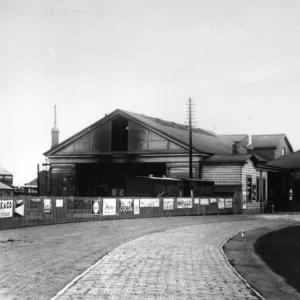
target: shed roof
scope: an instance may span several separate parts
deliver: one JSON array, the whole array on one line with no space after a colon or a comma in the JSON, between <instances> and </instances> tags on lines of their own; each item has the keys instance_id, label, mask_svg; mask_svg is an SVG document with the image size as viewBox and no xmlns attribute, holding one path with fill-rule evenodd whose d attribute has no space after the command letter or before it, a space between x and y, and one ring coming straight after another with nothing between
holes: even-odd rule
<instances>
[{"instance_id":1,"label":"shed roof","mask_svg":"<svg viewBox=\"0 0 300 300\"><path fill-rule=\"evenodd\" d=\"M2 167L0 165L0 175L12 175L12 173L11 173Z\"/></svg>"},{"instance_id":2,"label":"shed roof","mask_svg":"<svg viewBox=\"0 0 300 300\"><path fill-rule=\"evenodd\" d=\"M270 166L277 167L285 169L300 169L300 150L285 156L283 156L275 160L268 162L267 165Z\"/></svg>"},{"instance_id":3,"label":"shed roof","mask_svg":"<svg viewBox=\"0 0 300 300\"><path fill-rule=\"evenodd\" d=\"M207 163L208 164L212 164L217 163L215 164L222 163L244 163L250 159L253 159L258 162L266 162L266 159L256 154L233 154L229 155L213 155L207 158L200 163L204 165Z\"/></svg>"},{"instance_id":4,"label":"shed roof","mask_svg":"<svg viewBox=\"0 0 300 300\"><path fill-rule=\"evenodd\" d=\"M0 183L0 190L13 190L13 188L1 182Z\"/></svg>"},{"instance_id":5,"label":"shed roof","mask_svg":"<svg viewBox=\"0 0 300 300\"><path fill-rule=\"evenodd\" d=\"M35 178L35 179L27 183L25 183L25 186L37 186L37 178Z\"/></svg>"},{"instance_id":6,"label":"shed roof","mask_svg":"<svg viewBox=\"0 0 300 300\"><path fill-rule=\"evenodd\" d=\"M147 128L163 135L167 138L187 147L189 146L189 131L187 126L176 123L131 112L123 110L117 109L109 115L86 128L44 153L44 155L52 155L59 149L67 145L95 128L101 124L118 115L120 115ZM193 141L193 148L196 152L211 154L230 154L232 151L232 142L219 136L212 132L204 130L200 128L194 128L192 133Z\"/></svg>"}]
</instances>

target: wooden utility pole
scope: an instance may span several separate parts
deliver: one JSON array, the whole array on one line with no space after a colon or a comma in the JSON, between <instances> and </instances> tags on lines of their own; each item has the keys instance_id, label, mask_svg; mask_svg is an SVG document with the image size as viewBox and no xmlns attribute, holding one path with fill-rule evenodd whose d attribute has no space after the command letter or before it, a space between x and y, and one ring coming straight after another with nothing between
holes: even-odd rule
<instances>
[{"instance_id":1,"label":"wooden utility pole","mask_svg":"<svg viewBox=\"0 0 300 300\"><path fill-rule=\"evenodd\" d=\"M189 97L188 104L189 112L188 110L189 116L189 178L192 179L193 177L192 160L192 99L190 98Z\"/></svg>"}]
</instances>

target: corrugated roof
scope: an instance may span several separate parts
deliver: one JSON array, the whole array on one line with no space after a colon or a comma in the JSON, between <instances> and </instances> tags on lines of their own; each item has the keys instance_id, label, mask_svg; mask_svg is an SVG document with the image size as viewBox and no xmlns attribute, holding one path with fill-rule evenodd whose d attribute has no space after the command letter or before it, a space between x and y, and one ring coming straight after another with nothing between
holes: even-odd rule
<instances>
[{"instance_id":1,"label":"corrugated roof","mask_svg":"<svg viewBox=\"0 0 300 300\"><path fill-rule=\"evenodd\" d=\"M260 162L264 162L268 161L264 158L256 154L234 154L228 155L230 154L226 155L213 155L207 158L200 163L202 164L209 163L244 163L251 158L253 158L257 161Z\"/></svg>"},{"instance_id":2,"label":"corrugated roof","mask_svg":"<svg viewBox=\"0 0 300 300\"><path fill-rule=\"evenodd\" d=\"M233 135L221 135L219 136L227 139L228 139L232 142L239 142L239 143L244 139L249 136L245 135L247 134L237 134Z\"/></svg>"},{"instance_id":3,"label":"corrugated roof","mask_svg":"<svg viewBox=\"0 0 300 300\"><path fill-rule=\"evenodd\" d=\"M143 124L147 125L157 131L187 146L189 145L189 132L187 126L150 117L143 115L122 110L123 113ZM193 148L199 152L209 153L228 154L232 152L232 143L229 141L218 136L217 135L199 128L193 130Z\"/></svg>"},{"instance_id":4,"label":"corrugated roof","mask_svg":"<svg viewBox=\"0 0 300 300\"><path fill-rule=\"evenodd\" d=\"M0 175L12 175L12 173L11 173L2 167L0 165Z\"/></svg>"},{"instance_id":5,"label":"corrugated roof","mask_svg":"<svg viewBox=\"0 0 300 300\"><path fill-rule=\"evenodd\" d=\"M28 185L33 186L37 186L37 178L27 183L25 183L25 186L30 186Z\"/></svg>"},{"instance_id":6,"label":"corrugated roof","mask_svg":"<svg viewBox=\"0 0 300 300\"><path fill-rule=\"evenodd\" d=\"M300 169L300 150L285 156L283 156L275 160L268 162L267 165L270 166L282 168L287 169Z\"/></svg>"},{"instance_id":7,"label":"corrugated roof","mask_svg":"<svg viewBox=\"0 0 300 300\"><path fill-rule=\"evenodd\" d=\"M14 189L9 186L1 182L0 183L0 190L12 190Z\"/></svg>"}]
</instances>

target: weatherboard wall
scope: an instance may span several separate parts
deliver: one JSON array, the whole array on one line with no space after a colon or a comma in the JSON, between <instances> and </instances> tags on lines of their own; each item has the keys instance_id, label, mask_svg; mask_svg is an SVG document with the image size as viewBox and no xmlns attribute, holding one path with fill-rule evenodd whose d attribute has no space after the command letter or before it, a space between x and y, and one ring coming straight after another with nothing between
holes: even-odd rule
<instances>
[{"instance_id":1,"label":"weatherboard wall","mask_svg":"<svg viewBox=\"0 0 300 300\"><path fill-rule=\"evenodd\" d=\"M282 149L285 149L285 155L291 154L292 153L290 147L287 142L287 140L284 136L284 138L282 138L277 146L275 151L274 158L277 159L281 157L282 157Z\"/></svg>"},{"instance_id":2,"label":"weatherboard wall","mask_svg":"<svg viewBox=\"0 0 300 300\"><path fill-rule=\"evenodd\" d=\"M241 165L208 165L206 166L202 166L202 168L201 179L210 181L214 181L215 185L236 185L240 184L241 180L242 169Z\"/></svg>"}]
</instances>

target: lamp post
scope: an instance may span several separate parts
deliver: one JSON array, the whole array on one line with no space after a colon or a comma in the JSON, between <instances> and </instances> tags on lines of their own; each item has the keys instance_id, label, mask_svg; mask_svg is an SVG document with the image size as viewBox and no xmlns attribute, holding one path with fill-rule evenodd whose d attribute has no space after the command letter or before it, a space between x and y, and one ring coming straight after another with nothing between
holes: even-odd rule
<instances>
[{"instance_id":1,"label":"lamp post","mask_svg":"<svg viewBox=\"0 0 300 300\"><path fill-rule=\"evenodd\" d=\"M42 164L43 170L45 175L44 179L45 177L45 194L48 195L48 175L50 167L50 163L48 162L48 158L46 158L45 161L46 162Z\"/></svg>"}]
</instances>

